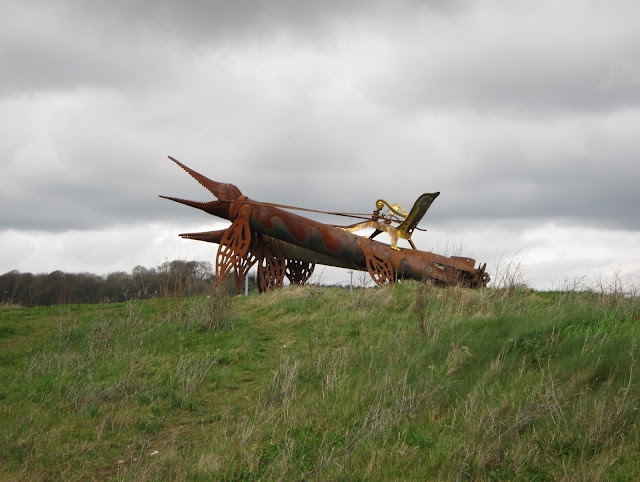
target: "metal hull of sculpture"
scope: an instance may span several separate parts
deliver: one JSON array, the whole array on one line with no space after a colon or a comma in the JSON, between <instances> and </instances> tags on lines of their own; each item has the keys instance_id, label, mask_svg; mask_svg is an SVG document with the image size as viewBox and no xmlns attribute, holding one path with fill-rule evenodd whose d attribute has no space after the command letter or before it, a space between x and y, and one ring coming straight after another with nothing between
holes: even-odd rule
<instances>
[{"instance_id":1,"label":"metal hull of sculpture","mask_svg":"<svg viewBox=\"0 0 640 482\"><path fill-rule=\"evenodd\" d=\"M381 285L403 279L429 280L446 285L458 285L474 288L485 286L489 279L484 265L475 269L475 260L461 257L447 257L415 249L410 235L438 193L425 194L420 197L409 214L398 205L391 206L381 199L376 203L377 210L365 222L345 227L332 226L290 212L284 209L299 209L254 201L243 195L236 186L217 182L209 179L170 157L216 197L217 201L203 203L166 196L161 197L194 207L232 222L231 226L225 230L200 233L184 233L181 237L219 244L216 260L216 274L218 282L222 282L231 272L235 273L238 293L251 267L258 262L258 279L261 292L282 287L285 275L292 284L304 284L310 277L316 264L334 266L369 272L375 283ZM383 231L391 236L391 246L372 239ZM369 238L351 234L361 228L374 228L375 232ZM407 239L413 249L397 248L397 238ZM380 214L385 204L389 207L390 214ZM396 228L391 223L401 223Z\"/></svg>"}]
</instances>

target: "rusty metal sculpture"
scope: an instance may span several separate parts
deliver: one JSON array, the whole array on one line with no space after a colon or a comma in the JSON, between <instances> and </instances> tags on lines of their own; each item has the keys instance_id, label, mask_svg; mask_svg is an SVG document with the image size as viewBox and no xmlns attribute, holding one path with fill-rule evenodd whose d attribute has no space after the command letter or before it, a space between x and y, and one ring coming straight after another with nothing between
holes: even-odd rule
<instances>
[{"instance_id":1,"label":"rusty metal sculpture","mask_svg":"<svg viewBox=\"0 0 640 482\"><path fill-rule=\"evenodd\" d=\"M485 286L489 279L485 264L475 269L474 259L454 256L448 257L416 249L411 236L417 225L439 193L429 193L421 195L408 213L398 204L391 205L382 199L377 201L372 215L366 215L364 222L344 227L328 225L290 212L284 209L320 212L358 218L364 215L318 211L255 201L243 195L235 185L222 183L211 180L170 157L174 161L218 199L210 202L197 202L166 196L161 197L194 207L232 222L227 230L180 234L182 238L199 240L219 244L216 260L216 274L218 282L222 282L232 271L235 275L237 292L240 292L244 279L253 265L258 263L258 282L261 293L281 287L286 276L291 284L303 284L310 278L316 264L367 271L378 286L402 279L431 280L442 285L458 285L474 288ZM372 239L384 231L390 235L391 246ZM364 228L375 228L374 233L367 238L351 233ZM397 247L398 238L410 242L412 249ZM386 205L388 212L382 212Z\"/></svg>"}]
</instances>

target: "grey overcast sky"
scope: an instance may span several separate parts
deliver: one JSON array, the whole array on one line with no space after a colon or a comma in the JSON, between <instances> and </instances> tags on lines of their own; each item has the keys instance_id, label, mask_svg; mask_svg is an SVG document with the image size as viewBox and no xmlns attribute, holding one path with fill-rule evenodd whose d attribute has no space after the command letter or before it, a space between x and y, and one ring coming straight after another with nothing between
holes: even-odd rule
<instances>
[{"instance_id":1,"label":"grey overcast sky","mask_svg":"<svg viewBox=\"0 0 640 482\"><path fill-rule=\"evenodd\" d=\"M158 198L158 193L211 201L209 194L166 157L173 156L212 179L233 183L253 199L328 210L371 211L378 197L410 207L421 192L442 192L420 225L429 231L414 236L419 248L447 254L458 252L488 263L490 271L513 258L521 261L524 277L535 288L556 288L581 278L640 277L640 159L640 1L445 1L175 1L0 0L0 247L0 274L13 269L37 273L56 270L104 273L179 259L214 260L216 245L178 239L177 233L222 228L225 223L204 213ZM349 275L333 272L336 281L345 281Z\"/></svg>"}]
</instances>

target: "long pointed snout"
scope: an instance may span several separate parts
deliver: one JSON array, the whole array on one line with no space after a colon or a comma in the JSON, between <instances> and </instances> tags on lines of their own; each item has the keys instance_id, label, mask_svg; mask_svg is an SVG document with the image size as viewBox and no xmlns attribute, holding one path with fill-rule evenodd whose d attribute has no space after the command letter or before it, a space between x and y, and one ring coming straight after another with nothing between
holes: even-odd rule
<instances>
[{"instance_id":1,"label":"long pointed snout","mask_svg":"<svg viewBox=\"0 0 640 482\"><path fill-rule=\"evenodd\" d=\"M216 182L212 180L192 169L183 164L179 161L171 156L168 156L170 159L181 167L195 179L212 194L221 201L232 202L242 195L241 191L233 184Z\"/></svg>"},{"instance_id":2,"label":"long pointed snout","mask_svg":"<svg viewBox=\"0 0 640 482\"><path fill-rule=\"evenodd\" d=\"M174 201L182 204L200 209L208 213L229 220L231 203L237 199L242 195L241 191L233 184L217 182L212 180L183 164L169 155L170 159L181 167L217 198L217 200L208 202L201 202L183 199L175 197L161 195L160 197Z\"/></svg>"}]
</instances>

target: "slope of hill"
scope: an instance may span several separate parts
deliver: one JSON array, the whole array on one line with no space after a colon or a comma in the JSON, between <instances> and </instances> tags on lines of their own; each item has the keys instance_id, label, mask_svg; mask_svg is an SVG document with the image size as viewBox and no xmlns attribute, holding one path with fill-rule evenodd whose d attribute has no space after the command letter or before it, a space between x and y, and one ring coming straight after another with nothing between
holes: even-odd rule
<instances>
[{"instance_id":1,"label":"slope of hill","mask_svg":"<svg viewBox=\"0 0 640 482\"><path fill-rule=\"evenodd\" d=\"M323 287L288 288L268 295L231 299L214 292L210 298L141 300L109 305L71 305L42 308L0 307L0 477L5 479L112 478L127 480L158 479L243 479L306 478L322 480L413 478L640 479L639 447L640 396L637 341L640 337L640 300L613 294L484 289L473 291L406 283L394 286L350 291Z\"/></svg>"}]
</instances>

